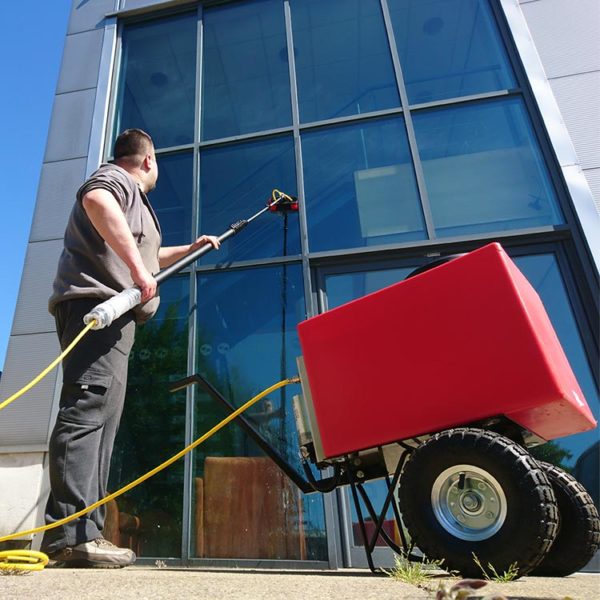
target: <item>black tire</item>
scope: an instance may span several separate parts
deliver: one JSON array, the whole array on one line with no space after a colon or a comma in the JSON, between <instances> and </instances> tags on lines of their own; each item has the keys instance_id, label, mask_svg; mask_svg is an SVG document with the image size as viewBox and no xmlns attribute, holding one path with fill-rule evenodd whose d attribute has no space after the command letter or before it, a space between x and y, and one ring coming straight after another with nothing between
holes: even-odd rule
<instances>
[{"instance_id":1,"label":"black tire","mask_svg":"<svg viewBox=\"0 0 600 600\"><path fill-rule=\"evenodd\" d=\"M593 557L600 546L600 517L591 497L583 486L571 475L559 468L549 463L538 461L552 485L557 501L559 513L559 529L554 543L542 561L530 574L538 576L550 576L561 577L569 575L583 568Z\"/></svg>"},{"instance_id":2,"label":"black tire","mask_svg":"<svg viewBox=\"0 0 600 600\"><path fill-rule=\"evenodd\" d=\"M412 453L401 476L399 492L400 506L404 521L413 541L428 558L443 561L443 568L459 572L466 577L481 577L482 573L472 557L474 553L487 571L490 563L500 575L516 562L519 576L528 573L540 563L554 540L558 526L558 509L552 488L542 469L526 450L509 439L496 433L472 428L457 428L435 434Z\"/></svg>"},{"instance_id":3,"label":"black tire","mask_svg":"<svg viewBox=\"0 0 600 600\"><path fill-rule=\"evenodd\" d=\"M417 268L410 272L405 278L405 280L411 278L415 276L442 265L455 259L460 257L465 256L465 252L460 254L453 254L440 257L436 258Z\"/></svg>"}]
</instances>

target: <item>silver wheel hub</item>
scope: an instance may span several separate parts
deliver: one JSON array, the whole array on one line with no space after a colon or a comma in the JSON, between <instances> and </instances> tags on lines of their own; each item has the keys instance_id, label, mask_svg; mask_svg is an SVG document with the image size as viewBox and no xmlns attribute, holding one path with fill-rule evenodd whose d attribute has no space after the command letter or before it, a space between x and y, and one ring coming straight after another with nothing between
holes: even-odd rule
<instances>
[{"instance_id":1,"label":"silver wheel hub","mask_svg":"<svg viewBox=\"0 0 600 600\"><path fill-rule=\"evenodd\" d=\"M484 540L494 535L503 525L507 515L507 504L506 497L498 481L488 472L472 465L462 465L449 467L437 477L432 487L431 498L433 512L438 521L447 532L460 539L474 541Z\"/></svg>"}]
</instances>

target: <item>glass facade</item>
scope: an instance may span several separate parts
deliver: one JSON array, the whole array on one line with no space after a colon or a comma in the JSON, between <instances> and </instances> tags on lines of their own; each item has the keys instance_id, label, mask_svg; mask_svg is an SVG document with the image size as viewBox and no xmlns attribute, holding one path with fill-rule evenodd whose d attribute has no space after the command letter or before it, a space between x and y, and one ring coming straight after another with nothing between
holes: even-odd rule
<instances>
[{"instance_id":1,"label":"glass facade","mask_svg":"<svg viewBox=\"0 0 600 600\"><path fill-rule=\"evenodd\" d=\"M205 11L202 21L203 28L202 127L202 139L207 140L277 128L292 125L290 88L283 3L276 0L261 0L252 2L215 7Z\"/></svg>"},{"instance_id":2,"label":"glass facade","mask_svg":"<svg viewBox=\"0 0 600 600\"><path fill-rule=\"evenodd\" d=\"M595 415L600 407L593 369L598 353L586 332L593 320L583 283L575 285L580 271L564 186L514 63L496 0L240 0L215 4L209 2L122 23L118 80L113 97L112 138L126 127L141 127L153 135L160 167L159 187L149 196L161 221L165 246L187 243L200 233L218 234L261 209L275 187L300 198L300 213L265 215L161 288L162 303L158 317L140 329L132 357L129 398L115 453L112 488L141 475L216 424L226 413L198 386L172 395L167 384L198 371L236 406L278 380L296 374L295 358L301 353L295 326L306 317L399 280L431 256L471 250L494 240L503 244L541 295ZM118 509L133 519L136 548L141 557L330 560L327 534L338 526L324 517L332 496L301 494L237 425L231 424L197 449L187 463L181 461L123 498ZM290 385L251 408L248 419L300 473L291 399L300 387ZM598 481L588 466L598 454L598 433L591 432L545 444L545 457L578 474L598 501Z\"/></svg>"},{"instance_id":3,"label":"glass facade","mask_svg":"<svg viewBox=\"0 0 600 600\"><path fill-rule=\"evenodd\" d=\"M426 103L442 99L455 98L516 87L515 79L498 31L488 0L389 0L389 8L408 97L411 104Z\"/></svg>"},{"instance_id":4,"label":"glass facade","mask_svg":"<svg viewBox=\"0 0 600 600\"><path fill-rule=\"evenodd\" d=\"M413 119L436 233L441 237L520 229L562 223L555 192L551 184L547 167L543 161L521 98L510 98L435 110L418 112Z\"/></svg>"},{"instance_id":5,"label":"glass facade","mask_svg":"<svg viewBox=\"0 0 600 600\"><path fill-rule=\"evenodd\" d=\"M185 376L187 371L189 291L188 277L176 277L160 287L161 302L159 311L151 321L137 330L135 343L130 358L127 397L111 466L109 491L115 491L163 462L179 451L185 444L186 399L185 392L169 393L170 383ZM183 489L184 469L183 462L179 461L117 500L120 528L120 539L141 556L179 556L181 552L183 506Z\"/></svg>"}]
</instances>

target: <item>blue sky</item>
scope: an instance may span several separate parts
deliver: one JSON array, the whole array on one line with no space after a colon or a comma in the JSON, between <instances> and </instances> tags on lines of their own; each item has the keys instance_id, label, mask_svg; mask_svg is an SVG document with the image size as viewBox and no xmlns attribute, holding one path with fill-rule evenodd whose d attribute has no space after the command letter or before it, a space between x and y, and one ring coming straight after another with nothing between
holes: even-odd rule
<instances>
[{"instance_id":1,"label":"blue sky","mask_svg":"<svg viewBox=\"0 0 600 600\"><path fill-rule=\"evenodd\" d=\"M4 2L1 9L4 25L0 41L0 52L4 82L0 96L0 199L2 210L0 227L0 371L3 367L14 313L45 147L51 112L60 66L71 4L71 0L20 0L16 2Z\"/></svg>"}]
</instances>

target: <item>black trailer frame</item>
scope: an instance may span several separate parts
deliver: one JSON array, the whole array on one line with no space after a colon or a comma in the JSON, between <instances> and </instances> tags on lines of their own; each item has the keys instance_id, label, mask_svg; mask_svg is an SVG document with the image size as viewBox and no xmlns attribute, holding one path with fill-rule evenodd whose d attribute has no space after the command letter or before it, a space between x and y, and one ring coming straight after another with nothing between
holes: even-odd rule
<instances>
[{"instance_id":1,"label":"black trailer frame","mask_svg":"<svg viewBox=\"0 0 600 600\"><path fill-rule=\"evenodd\" d=\"M334 476L315 480L307 460L303 458L303 466L307 477L303 478L298 472L255 427L244 415L238 415L235 421L257 445L304 494L328 493L341 486L349 485L357 516L369 568L374 573L384 573L382 569L374 565L373 554L378 541L381 540L396 553L410 560L421 561L423 557L412 554L412 548L408 543L395 492L407 457L414 448L400 442L401 452L391 478L386 467L382 448L378 448L379 461L370 465L364 465L353 456L345 456L334 464ZM169 389L172 393L192 385L198 384L231 415L237 408L227 399L205 378L201 374L197 373L173 383ZM364 487L364 483L377 478L383 478L387 486L387 492L381 510L377 512ZM386 515L391 505L401 544L396 543L383 528ZM370 536L367 533L366 521L361 504L361 499L364 504L368 517L376 526Z\"/></svg>"}]
</instances>

